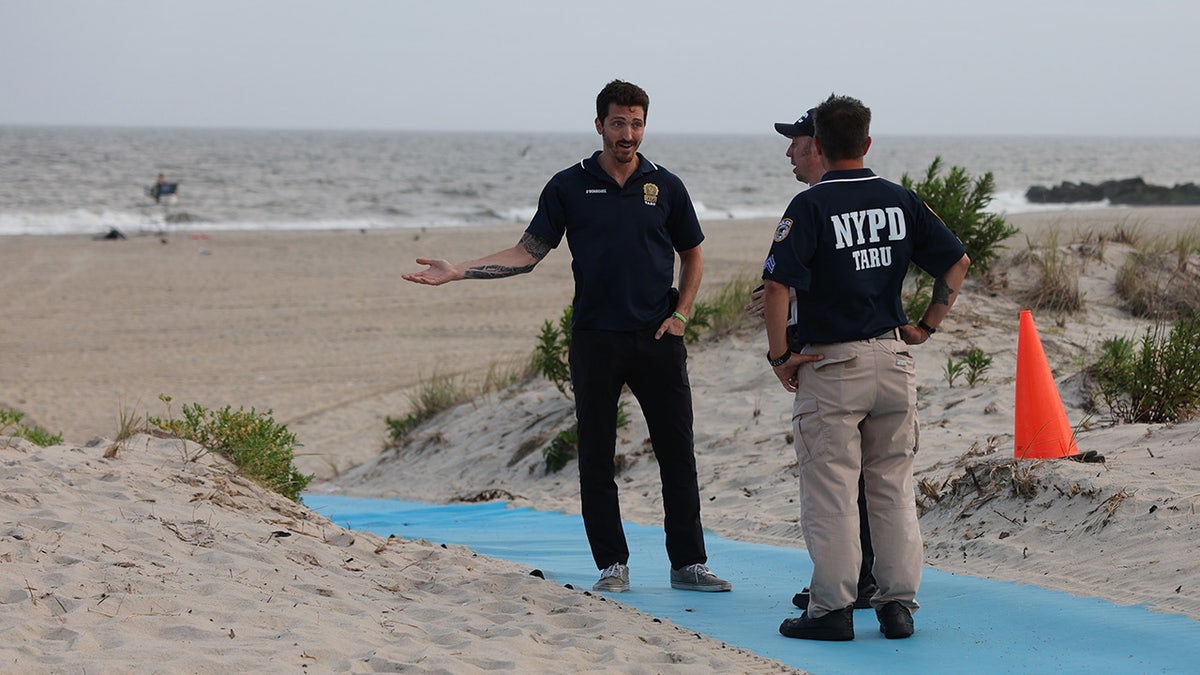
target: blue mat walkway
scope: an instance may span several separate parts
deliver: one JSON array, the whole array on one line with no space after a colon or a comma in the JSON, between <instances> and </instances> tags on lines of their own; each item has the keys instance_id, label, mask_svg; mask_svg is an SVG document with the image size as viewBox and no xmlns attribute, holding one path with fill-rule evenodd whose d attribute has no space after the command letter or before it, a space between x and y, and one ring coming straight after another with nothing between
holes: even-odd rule
<instances>
[{"instance_id":1,"label":"blue mat walkway","mask_svg":"<svg viewBox=\"0 0 1200 675\"><path fill-rule=\"evenodd\" d=\"M732 593L696 593L671 590L662 529L625 523L630 549L631 590L612 599L688 628L819 675L873 672L906 673L1200 673L1200 621L1024 585L973 578L926 568L919 598L923 608L915 615L916 635L908 640L887 640L880 634L873 610L855 611L856 640L841 644L786 639L777 632L782 619L800 614L790 599L808 581L812 567L804 550L725 540L710 533L706 536L710 568L733 583ZM442 505L305 494L304 503L340 525L356 530L465 546L489 556L510 560L541 570L549 581L588 590L599 575L589 554L581 517L512 507L499 503Z\"/></svg>"}]
</instances>

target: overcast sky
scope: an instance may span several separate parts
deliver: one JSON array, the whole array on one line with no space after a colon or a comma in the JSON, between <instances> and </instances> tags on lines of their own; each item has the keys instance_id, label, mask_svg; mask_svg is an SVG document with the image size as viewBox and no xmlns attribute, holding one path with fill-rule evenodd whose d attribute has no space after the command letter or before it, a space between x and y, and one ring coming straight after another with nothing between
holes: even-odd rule
<instances>
[{"instance_id":1,"label":"overcast sky","mask_svg":"<svg viewBox=\"0 0 1200 675\"><path fill-rule=\"evenodd\" d=\"M874 110L874 134L1099 135L1200 135L1199 46L1200 2L1186 0L942 0L811 2L803 0L685 0L608 3L561 0L157 0L0 0L0 124L486 131L590 131L596 93L610 78L626 79L647 88L652 100L648 129L656 133L763 133L773 122L793 119L832 92L855 95Z\"/></svg>"}]
</instances>

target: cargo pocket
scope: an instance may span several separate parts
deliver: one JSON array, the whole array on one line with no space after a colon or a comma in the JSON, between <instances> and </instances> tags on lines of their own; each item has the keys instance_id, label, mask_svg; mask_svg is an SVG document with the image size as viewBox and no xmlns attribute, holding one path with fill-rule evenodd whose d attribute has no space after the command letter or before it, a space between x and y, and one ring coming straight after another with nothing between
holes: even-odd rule
<instances>
[{"instance_id":1,"label":"cargo pocket","mask_svg":"<svg viewBox=\"0 0 1200 675\"><path fill-rule=\"evenodd\" d=\"M798 464L802 466L808 463L813 457L813 453L819 446L821 422L818 414L818 405L815 398L807 397L797 397L794 402L793 409L793 420L794 448Z\"/></svg>"}]
</instances>

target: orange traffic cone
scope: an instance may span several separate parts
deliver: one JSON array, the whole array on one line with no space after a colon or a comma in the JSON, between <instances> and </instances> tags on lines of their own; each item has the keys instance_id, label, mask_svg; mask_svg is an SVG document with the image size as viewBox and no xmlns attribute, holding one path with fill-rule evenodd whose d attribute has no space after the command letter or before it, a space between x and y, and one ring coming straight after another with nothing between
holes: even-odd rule
<instances>
[{"instance_id":1,"label":"orange traffic cone","mask_svg":"<svg viewBox=\"0 0 1200 675\"><path fill-rule=\"evenodd\" d=\"M1058 458L1079 454L1075 439L1030 311L1026 309L1020 313L1020 321L1016 376L1015 437L1015 458Z\"/></svg>"}]
</instances>

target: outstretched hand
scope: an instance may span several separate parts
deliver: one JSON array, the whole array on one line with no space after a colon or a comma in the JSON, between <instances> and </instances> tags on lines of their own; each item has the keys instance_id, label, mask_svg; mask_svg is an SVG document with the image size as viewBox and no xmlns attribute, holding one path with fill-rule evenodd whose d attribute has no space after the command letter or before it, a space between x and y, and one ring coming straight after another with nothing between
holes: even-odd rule
<instances>
[{"instance_id":1,"label":"outstretched hand","mask_svg":"<svg viewBox=\"0 0 1200 675\"><path fill-rule=\"evenodd\" d=\"M440 285L460 278L453 265L446 260L438 259L416 258L416 264L428 265L427 269L418 272L403 274L402 278L411 282L428 285Z\"/></svg>"}]
</instances>

